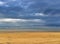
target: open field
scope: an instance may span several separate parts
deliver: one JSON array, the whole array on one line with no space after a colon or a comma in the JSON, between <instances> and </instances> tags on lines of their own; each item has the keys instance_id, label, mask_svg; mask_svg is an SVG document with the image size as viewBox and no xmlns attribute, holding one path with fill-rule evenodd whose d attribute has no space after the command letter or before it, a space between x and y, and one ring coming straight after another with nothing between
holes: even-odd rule
<instances>
[{"instance_id":1,"label":"open field","mask_svg":"<svg viewBox=\"0 0 60 44\"><path fill-rule=\"evenodd\" d=\"M11 31L13 32L9 31L8 32L6 31L1 31L0 34L0 44L60 44L60 32L25 32L15 31Z\"/></svg>"}]
</instances>

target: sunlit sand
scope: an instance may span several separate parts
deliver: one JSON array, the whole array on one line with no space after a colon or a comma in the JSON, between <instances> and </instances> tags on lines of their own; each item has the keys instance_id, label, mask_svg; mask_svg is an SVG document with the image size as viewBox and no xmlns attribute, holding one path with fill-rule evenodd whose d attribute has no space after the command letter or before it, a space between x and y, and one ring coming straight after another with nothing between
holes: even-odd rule
<instances>
[{"instance_id":1,"label":"sunlit sand","mask_svg":"<svg viewBox=\"0 0 60 44\"><path fill-rule=\"evenodd\" d=\"M26 32L21 31L23 32L19 31L1 31L0 34L0 44L60 44L60 32L27 32L25 31Z\"/></svg>"}]
</instances>

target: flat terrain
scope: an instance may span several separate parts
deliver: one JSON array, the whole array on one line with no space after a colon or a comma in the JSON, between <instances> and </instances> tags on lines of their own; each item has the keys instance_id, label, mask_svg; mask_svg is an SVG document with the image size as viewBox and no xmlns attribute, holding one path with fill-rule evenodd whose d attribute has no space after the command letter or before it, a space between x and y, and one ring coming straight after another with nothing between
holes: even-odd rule
<instances>
[{"instance_id":1,"label":"flat terrain","mask_svg":"<svg viewBox=\"0 0 60 44\"><path fill-rule=\"evenodd\" d=\"M0 31L0 44L60 44L60 32L26 32L14 31L7 31L9 32L5 31Z\"/></svg>"}]
</instances>

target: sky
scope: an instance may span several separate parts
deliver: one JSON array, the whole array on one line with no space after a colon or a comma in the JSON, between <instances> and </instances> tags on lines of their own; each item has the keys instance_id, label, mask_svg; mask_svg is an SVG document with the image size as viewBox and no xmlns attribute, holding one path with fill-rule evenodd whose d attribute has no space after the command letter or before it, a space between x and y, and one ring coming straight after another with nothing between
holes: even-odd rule
<instances>
[{"instance_id":1,"label":"sky","mask_svg":"<svg viewBox=\"0 0 60 44\"><path fill-rule=\"evenodd\" d=\"M16 27L25 28L34 28L47 27L60 27L60 0L0 0L0 26L4 26L2 27L6 26L9 27L7 26L11 27L15 27L14 26Z\"/></svg>"}]
</instances>

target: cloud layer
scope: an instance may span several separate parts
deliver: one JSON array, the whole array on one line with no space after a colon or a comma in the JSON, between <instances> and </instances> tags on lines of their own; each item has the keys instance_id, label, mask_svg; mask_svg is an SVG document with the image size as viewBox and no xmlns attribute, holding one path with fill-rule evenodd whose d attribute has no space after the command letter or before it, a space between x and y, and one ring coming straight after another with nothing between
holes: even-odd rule
<instances>
[{"instance_id":1,"label":"cloud layer","mask_svg":"<svg viewBox=\"0 0 60 44\"><path fill-rule=\"evenodd\" d=\"M12 23L17 22L45 22L43 20L39 19L18 19L6 18L2 18L1 17L0 22L14 22Z\"/></svg>"},{"instance_id":2,"label":"cloud layer","mask_svg":"<svg viewBox=\"0 0 60 44\"><path fill-rule=\"evenodd\" d=\"M12 26L13 23L13 26L21 26L22 27L27 26L28 27L29 26L34 27L34 26L38 27L43 26L50 26L54 27L52 26L59 27L60 25L60 0L0 0L0 25L3 26L1 25L6 26L4 25L8 26Z\"/></svg>"}]
</instances>

